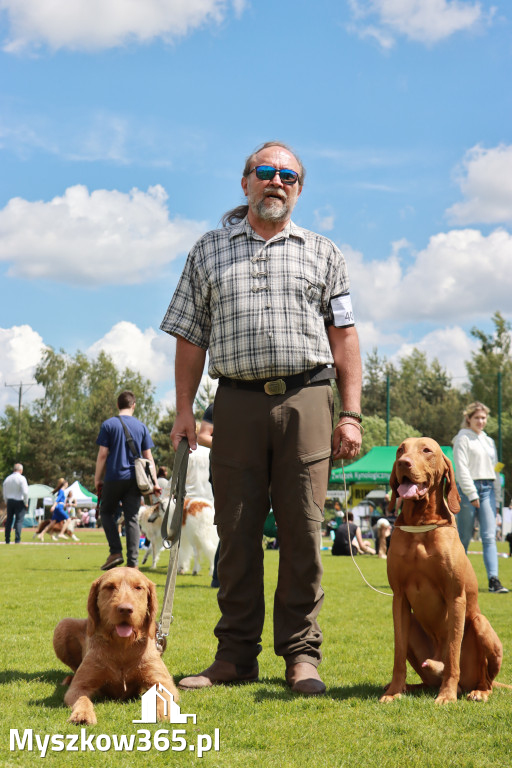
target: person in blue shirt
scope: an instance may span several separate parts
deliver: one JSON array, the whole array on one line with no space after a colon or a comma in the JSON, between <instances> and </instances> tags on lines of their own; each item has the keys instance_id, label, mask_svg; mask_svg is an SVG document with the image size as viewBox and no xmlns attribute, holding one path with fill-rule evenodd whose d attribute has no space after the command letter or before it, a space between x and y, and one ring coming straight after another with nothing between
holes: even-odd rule
<instances>
[{"instance_id":1,"label":"person in blue shirt","mask_svg":"<svg viewBox=\"0 0 512 768\"><path fill-rule=\"evenodd\" d=\"M69 516L65 508L65 502L66 500L65 491L68 486L68 482L64 478L60 478L57 483L56 487L52 491L52 495L56 495L56 499L51 509L52 515L50 524L40 533L36 536L43 542L45 534L51 534L53 539L57 540L55 533L52 533L56 528L57 523L65 523L60 527L59 538L66 538L65 533Z\"/></svg>"},{"instance_id":2,"label":"person in blue shirt","mask_svg":"<svg viewBox=\"0 0 512 768\"><path fill-rule=\"evenodd\" d=\"M138 455L150 460L153 466L153 477L156 478L151 450L154 446L148 428L133 415L136 405L134 393L127 390L120 394L117 401L119 415L106 420L101 426L96 443L99 447L96 463L95 480L96 491L101 498L100 505L101 520L109 546L110 555L100 569L107 570L123 563L122 546L117 524L118 507L121 502L125 522L127 566L138 568L138 560L140 531L138 521L138 513L141 501L141 494L135 478L134 456L127 443L121 418L132 436ZM162 491L155 479L153 493L158 494Z\"/></svg>"}]
</instances>

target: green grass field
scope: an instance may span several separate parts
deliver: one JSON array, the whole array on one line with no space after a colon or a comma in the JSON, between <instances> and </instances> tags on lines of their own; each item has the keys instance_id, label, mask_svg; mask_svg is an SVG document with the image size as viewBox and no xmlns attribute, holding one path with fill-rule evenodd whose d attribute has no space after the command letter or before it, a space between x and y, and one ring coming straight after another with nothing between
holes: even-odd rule
<instances>
[{"instance_id":1,"label":"green grass field","mask_svg":"<svg viewBox=\"0 0 512 768\"><path fill-rule=\"evenodd\" d=\"M496 690L486 705L460 699L455 705L435 707L433 694L407 696L389 706L377 703L383 686L391 677L393 650L391 599L368 589L350 559L324 554L324 586L326 597L320 618L324 634L322 676L328 688L326 696L310 699L293 695L283 682L284 663L272 653L272 596L277 574L278 551L265 552L267 615L260 665L260 681L256 684L182 693L181 712L197 714L197 725L170 726L185 729L186 751L100 751L74 752L49 750L43 759L34 743L34 751L9 750L10 729L33 729L34 735L77 734L81 729L68 723L60 682L67 672L52 651L52 634L57 621L66 616L85 617L88 590L108 552L102 531L80 531L81 545L54 544L0 545L1 611L0 673L1 693L0 766L73 765L95 768L132 768L149 765L185 767L200 764L230 768L317 766L323 768L360 765L366 768L410 768L432 766L443 768L508 768L512 763L512 690ZM199 576L178 576L172 628L164 661L176 679L198 672L211 663L215 649L213 631L218 615L216 595L205 568ZM480 605L504 643L504 663L498 680L512 684L512 594L489 595L481 554L470 556L480 584ZM162 725L136 725L131 722L141 716L140 699L122 703L102 700L95 705L99 724L86 730L86 736L133 734L141 728L155 733ZM361 556L357 560L369 582L387 592L386 561ZM219 747L200 756L189 748L213 734L219 728ZM157 572L143 569L156 583L160 600L163 594L168 556L164 554ZM500 580L511 588L512 560L500 558ZM31 542L31 531L24 530L23 542Z\"/></svg>"}]
</instances>

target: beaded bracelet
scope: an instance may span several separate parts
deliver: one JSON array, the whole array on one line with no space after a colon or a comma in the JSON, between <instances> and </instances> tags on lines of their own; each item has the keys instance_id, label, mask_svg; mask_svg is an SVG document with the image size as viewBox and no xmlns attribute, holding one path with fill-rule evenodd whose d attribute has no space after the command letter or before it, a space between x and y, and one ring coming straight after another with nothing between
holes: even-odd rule
<instances>
[{"instance_id":1,"label":"beaded bracelet","mask_svg":"<svg viewBox=\"0 0 512 768\"><path fill-rule=\"evenodd\" d=\"M360 422L362 421L363 417L362 413L360 413L353 411L347 411L343 410L339 412L339 419L340 419L344 417L350 417L355 419L359 421Z\"/></svg>"},{"instance_id":2,"label":"beaded bracelet","mask_svg":"<svg viewBox=\"0 0 512 768\"><path fill-rule=\"evenodd\" d=\"M336 426L342 426L346 424L350 424L350 425L358 427L362 436L364 433L364 427L359 422L353 421L342 421Z\"/></svg>"}]
</instances>

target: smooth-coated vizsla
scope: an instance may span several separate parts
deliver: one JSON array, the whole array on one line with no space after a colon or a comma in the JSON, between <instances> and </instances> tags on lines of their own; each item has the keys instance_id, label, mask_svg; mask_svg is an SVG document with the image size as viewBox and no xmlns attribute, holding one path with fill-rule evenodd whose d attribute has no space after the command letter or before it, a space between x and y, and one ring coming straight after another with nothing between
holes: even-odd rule
<instances>
[{"instance_id":1,"label":"smooth-coated vizsla","mask_svg":"<svg viewBox=\"0 0 512 768\"><path fill-rule=\"evenodd\" d=\"M494 679L500 670L502 658L502 644L487 619L481 614L478 602L478 587L475 574L459 538L454 516L459 511L460 503L452 465L435 440L424 438L408 438L399 446L390 480L392 491L391 505L399 495L403 503L392 534L387 562L388 579L393 591L393 613L395 646L393 676L380 702L390 702L416 686L406 686L406 659L423 681L423 686L439 688L436 703L443 704L456 701L459 691L466 691L470 700L486 701L491 693Z\"/></svg>"},{"instance_id":2,"label":"smooth-coated vizsla","mask_svg":"<svg viewBox=\"0 0 512 768\"><path fill-rule=\"evenodd\" d=\"M157 601L155 584L135 568L120 567L105 573L92 583L88 600L88 619L64 618L55 629L53 643L57 657L76 673L64 679L63 684L71 683L63 701L73 709L69 721L76 723L93 724L97 722L91 698L96 694L118 699L125 699L139 694L157 683L163 684L178 702L178 692L155 644ZM164 703L158 698L157 713L160 720L164 718Z\"/></svg>"}]
</instances>

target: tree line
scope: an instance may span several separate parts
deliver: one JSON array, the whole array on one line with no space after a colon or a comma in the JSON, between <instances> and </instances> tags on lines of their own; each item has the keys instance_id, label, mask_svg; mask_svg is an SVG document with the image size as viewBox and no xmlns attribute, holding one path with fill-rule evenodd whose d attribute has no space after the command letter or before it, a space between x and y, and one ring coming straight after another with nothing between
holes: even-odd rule
<instances>
[{"instance_id":1,"label":"tree line","mask_svg":"<svg viewBox=\"0 0 512 768\"><path fill-rule=\"evenodd\" d=\"M101 422L117 413L116 402L118 393L124 389L133 390L137 400L136 416L149 427L155 444L154 455L158 465L173 466L174 455L169 436L175 417L174 409L159 410L155 398L155 389L150 380L128 368L119 369L104 351L92 360L79 351L73 356L47 348L33 378L42 387L43 395L20 410L8 405L0 419L0 472L3 478L11 472L14 461L22 461L29 482L54 485L59 477L66 477L70 483L77 479L88 489L93 489L97 436ZM459 428L464 407L473 400L480 400L492 410L486 431L501 444L508 503L512 486L512 366L510 325L497 311L493 317L493 333L487 334L474 327L471 332L479 346L466 363L468 383L462 388L454 385L450 376L437 360L429 363L425 354L416 348L394 365L374 349L364 360L362 409L364 417L363 455L376 445L386 445L388 398L389 390L389 445L397 445L407 436L428 435L443 445L450 445ZM200 388L195 405L196 417L199 421L213 396L211 387ZM336 389L335 415L341 408ZM501 406L501 436L498 429L498 410ZM20 450L16 450L20 434Z\"/></svg>"}]
</instances>

